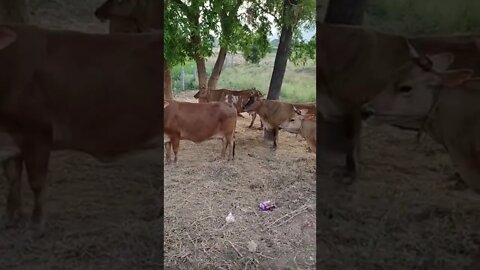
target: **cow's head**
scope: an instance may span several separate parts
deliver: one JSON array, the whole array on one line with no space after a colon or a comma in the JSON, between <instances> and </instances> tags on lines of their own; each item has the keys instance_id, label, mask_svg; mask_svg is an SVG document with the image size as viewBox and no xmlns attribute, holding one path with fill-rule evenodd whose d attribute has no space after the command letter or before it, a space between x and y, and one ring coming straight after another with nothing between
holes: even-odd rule
<instances>
[{"instance_id":1,"label":"cow's head","mask_svg":"<svg viewBox=\"0 0 480 270\"><path fill-rule=\"evenodd\" d=\"M418 66L406 66L399 76L385 89L377 96L363 107L362 113L367 122L376 125L384 123L394 125L401 128L417 130L421 128L421 126L433 107L441 90L458 85L469 79L473 74L473 70L464 69L454 70L446 70L453 61L455 57L449 53L442 53L430 57L432 64L432 71L426 71L422 68Z\"/></svg>"},{"instance_id":2,"label":"cow's head","mask_svg":"<svg viewBox=\"0 0 480 270\"><path fill-rule=\"evenodd\" d=\"M293 110L291 115L290 118L285 121L279 125L280 129L284 130L288 132L296 134L299 133L301 126L302 121L304 118L305 113L299 110L294 106L293 105Z\"/></svg>"},{"instance_id":3,"label":"cow's head","mask_svg":"<svg viewBox=\"0 0 480 270\"><path fill-rule=\"evenodd\" d=\"M0 27L0 50L1 50L7 47L13 43L17 38L17 34L13 31L5 27Z\"/></svg>"},{"instance_id":4,"label":"cow's head","mask_svg":"<svg viewBox=\"0 0 480 270\"><path fill-rule=\"evenodd\" d=\"M264 94L255 88L251 88L253 89L249 89L251 90L251 94L249 95L253 96L258 97L263 97L264 95Z\"/></svg>"},{"instance_id":5,"label":"cow's head","mask_svg":"<svg viewBox=\"0 0 480 270\"><path fill-rule=\"evenodd\" d=\"M242 108L244 112L250 112L257 111L263 101L254 96L250 96L246 103L242 106Z\"/></svg>"},{"instance_id":6,"label":"cow's head","mask_svg":"<svg viewBox=\"0 0 480 270\"><path fill-rule=\"evenodd\" d=\"M202 85L199 90L194 96L195 99L203 98L202 99L208 98L207 97L208 94L207 87Z\"/></svg>"},{"instance_id":7,"label":"cow's head","mask_svg":"<svg viewBox=\"0 0 480 270\"><path fill-rule=\"evenodd\" d=\"M316 121L316 118L314 114L307 114L307 110L303 110L299 109L294 106L293 107L293 111L289 119L279 125L281 129L291 133L298 134L301 128L303 120L304 121Z\"/></svg>"}]
</instances>

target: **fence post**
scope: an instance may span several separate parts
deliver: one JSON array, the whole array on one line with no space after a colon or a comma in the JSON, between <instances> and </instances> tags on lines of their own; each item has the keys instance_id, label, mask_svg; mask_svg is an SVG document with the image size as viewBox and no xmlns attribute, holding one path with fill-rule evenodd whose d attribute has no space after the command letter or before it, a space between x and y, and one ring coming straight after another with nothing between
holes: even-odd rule
<instances>
[{"instance_id":1,"label":"fence post","mask_svg":"<svg viewBox=\"0 0 480 270\"><path fill-rule=\"evenodd\" d=\"M182 66L181 69L181 79L182 91L185 91L185 75L184 66Z\"/></svg>"}]
</instances>

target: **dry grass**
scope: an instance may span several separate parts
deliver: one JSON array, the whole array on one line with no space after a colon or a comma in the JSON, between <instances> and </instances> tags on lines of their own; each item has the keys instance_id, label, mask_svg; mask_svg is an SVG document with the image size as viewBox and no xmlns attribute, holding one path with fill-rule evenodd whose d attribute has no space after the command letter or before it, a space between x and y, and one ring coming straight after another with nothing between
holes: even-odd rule
<instances>
[{"instance_id":1,"label":"dry grass","mask_svg":"<svg viewBox=\"0 0 480 270\"><path fill-rule=\"evenodd\" d=\"M236 138L236 160L232 163L218 159L220 152L220 142L215 140L197 144L181 141L178 165L165 166L165 264L168 269L292 269L315 269L315 154L306 152L307 144L302 138L286 133L280 132L278 151L271 151L263 142L262 131L248 129L250 117L238 119ZM271 212L261 212L258 208L258 202L269 199L274 200L278 207ZM176 97L176 99L193 101L191 97L195 92L191 91ZM257 252L249 252L246 245L252 240L258 244ZM226 224L225 218L230 211L236 217L236 223ZM259 126L258 119L254 126Z\"/></svg>"},{"instance_id":2,"label":"dry grass","mask_svg":"<svg viewBox=\"0 0 480 270\"><path fill-rule=\"evenodd\" d=\"M335 185L328 175L328 169L323 166L318 168L318 218L319 256L317 260L320 269L463 269L470 261L480 241L480 197L469 190L465 190L455 187L455 182L452 178L454 172L447 154L439 145L430 140L419 146L414 143L415 134L388 127L367 128L365 130L362 162L364 171L357 183L349 187Z\"/></svg>"}]
</instances>

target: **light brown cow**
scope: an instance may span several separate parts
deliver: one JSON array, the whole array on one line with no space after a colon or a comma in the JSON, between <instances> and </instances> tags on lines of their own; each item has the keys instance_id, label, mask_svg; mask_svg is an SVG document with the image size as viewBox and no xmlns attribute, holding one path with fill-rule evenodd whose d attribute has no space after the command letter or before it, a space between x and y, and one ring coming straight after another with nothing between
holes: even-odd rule
<instances>
[{"instance_id":1,"label":"light brown cow","mask_svg":"<svg viewBox=\"0 0 480 270\"><path fill-rule=\"evenodd\" d=\"M276 149L277 146L278 132L280 125L286 122L290 121L290 119L295 113L294 106L298 109L310 114L315 114L316 112L315 103L305 104L297 104L287 103L275 100L271 100L250 98L243 108L244 111L249 112L253 111L257 113L260 117L264 126L264 128L267 132L265 134L265 139L273 141L272 149ZM271 134L272 138L266 137Z\"/></svg>"},{"instance_id":2,"label":"light brown cow","mask_svg":"<svg viewBox=\"0 0 480 270\"><path fill-rule=\"evenodd\" d=\"M317 133L316 128L316 124L317 120L315 114L306 114L300 111L294 106L295 115L294 113L288 122L285 122L280 125L281 129L294 134L299 134L306 140L308 144L310 149L316 154L316 135Z\"/></svg>"},{"instance_id":3,"label":"light brown cow","mask_svg":"<svg viewBox=\"0 0 480 270\"><path fill-rule=\"evenodd\" d=\"M248 101L252 96L255 100L257 99L261 99L264 95L259 91L255 88L240 90L219 89L206 91L206 89L203 85L202 87L194 96L195 99L202 99L204 102L221 101L227 102L233 104L237 108L238 116L243 117L240 113L244 112L243 107ZM252 116L252 120L248 128L252 128L256 117L256 112L248 112ZM264 127L262 121L260 129Z\"/></svg>"},{"instance_id":4,"label":"light brown cow","mask_svg":"<svg viewBox=\"0 0 480 270\"><path fill-rule=\"evenodd\" d=\"M393 83L363 108L369 112L367 123L377 124L386 123L408 129L424 131L439 143L443 145L448 152L454 165L462 178L473 190L480 194L480 78L468 80L473 75L473 70L465 69L452 70L439 72L426 72L416 67L406 67L401 78L392 82ZM438 63L444 69L453 61L453 57L450 53L435 56L434 65Z\"/></svg>"},{"instance_id":5,"label":"light brown cow","mask_svg":"<svg viewBox=\"0 0 480 270\"><path fill-rule=\"evenodd\" d=\"M352 183L356 178L359 167L358 160L360 145L361 123L361 108L364 103L370 100L386 87L390 81L405 64L414 62L427 70L431 68L431 61L422 55L434 52L439 46L456 55L461 53L463 62L456 62L455 66L480 70L480 54L475 41L478 35L468 35L445 37L412 37L409 44L406 37L399 35L389 34L357 26L324 24L317 21L317 73L317 97L318 109L326 120L318 123L322 132L318 140L319 149L323 152L340 151L346 153L344 177L347 183ZM338 145L336 138L343 140L342 147ZM416 50L415 45L421 47L421 54Z\"/></svg>"},{"instance_id":6,"label":"light brown cow","mask_svg":"<svg viewBox=\"0 0 480 270\"><path fill-rule=\"evenodd\" d=\"M27 25L0 25L0 83L2 87L0 94L0 130L12 138L13 145L19 152L10 151L3 163L8 180L7 213L7 225L13 224L21 215L21 168L24 161L34 198L34 207L32 215L32 224L41 229L45 215L45 201L46 183L50 151L68 149L88 153L98 160L106 162L129 152L162 145L160 141L163 110L160 105L163 99L162 83L163 63L163 35L158 33L140 34L90 34L71 31L46 30ZM3 146L0 150L11 149Z\"/></svg>"},{"instance_id":7,"label":"light brown cow","mask_svg":"<svg viewBox=\"0 0 480 270\"><path fill-rule=\"evenodd\" d=\"M177 162L177 158L180 140L188 140L196 143L200 143L207 140L220 138L223 142L221 154L221 158L224 158L228 147L230 148L227 159L233 161L235 153L235 132L237 117L237 111L233 105L225 102L197 103L184 102L169 100L164 112L164 133L168 140L165 146L167 163L171 163L171 152L172 148L175 155L174 162Z\"/></svg>"}]
</instances>

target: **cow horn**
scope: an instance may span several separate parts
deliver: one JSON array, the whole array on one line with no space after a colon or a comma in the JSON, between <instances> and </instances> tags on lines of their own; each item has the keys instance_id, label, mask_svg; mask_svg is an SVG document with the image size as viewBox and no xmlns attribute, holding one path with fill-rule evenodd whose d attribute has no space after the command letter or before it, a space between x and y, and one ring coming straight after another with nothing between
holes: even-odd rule
<instances>
[{"instance_id":1,"label":"cow horn","mask_svg":"<svg viewBox=\"0 0 480 270\"><path fill-rule=\"evenodd\" d=\"M407 46L408 46L410 55L413 59L413 61L425 71L431 71L433 67L433 63L431 59L427 56L420 56L420 55L407 38L406 40Z\"/></svg>"},{"instance_id":2,"label":"cow horn","mask_svg":"<svg viewBox=\"0 0 480 270\"><path fill-rule=\"evenodd\" d=\"M299 110L294 106L293 107L294 111L299 115L302 115L301 111Z\"/></svg>"},{"instance_id":3,"label":"cow horn","mask_svg":"<svg viewBox=\"0 0 480 270\"><path fill-rule=\"evenodd\" d=\"M413 59L414 58L420 58L420 56L418 52L416 50L412 45L408 39L406 39L406 43L409 49L409 52Z\"/></svg>"}]
</instances>

